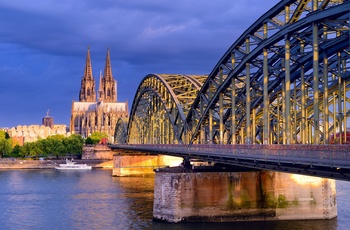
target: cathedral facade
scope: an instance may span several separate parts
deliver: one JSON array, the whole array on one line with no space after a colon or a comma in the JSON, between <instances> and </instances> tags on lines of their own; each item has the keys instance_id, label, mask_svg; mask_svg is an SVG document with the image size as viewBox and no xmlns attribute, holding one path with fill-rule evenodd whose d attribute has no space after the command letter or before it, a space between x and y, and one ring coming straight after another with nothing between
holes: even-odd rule
<instances>
[{"instance_id":1,"label":"cathedral facade","mask_svg":"<svg viewBox=\"0 0 350 230\"><path fill-rule=\"evenodd\" d=\"M71 111L70 127L71 133L79 134L86 138L94 132L104 132L108 134L108 138L110 142L113 142L115 127L118 119L128 117L128 102L117 102L117 83L112 74L112 70L110 58L110 51L108 48L103 76L101 72L100 74L98 90L96 93L96 87L95 80L92 74L92 69L90 53L90 49L88 47L84 75L81 81L81 85L78 102L73 101Z\"/></svg>"}]
</instances>

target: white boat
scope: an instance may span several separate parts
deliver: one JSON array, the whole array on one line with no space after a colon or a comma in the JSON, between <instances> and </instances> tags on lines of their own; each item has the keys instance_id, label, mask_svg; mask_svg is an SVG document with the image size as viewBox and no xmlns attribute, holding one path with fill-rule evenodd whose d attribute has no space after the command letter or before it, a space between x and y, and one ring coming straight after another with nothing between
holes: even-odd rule
<instances>
[{"instance_id":1,"label":"white boat","mask_svg":"<svg viewBox=\"0 0 350 230\"><path fill-rule=\"evenodd\" d=\"M91 170L92 168L93 167L86 164L76 164L76 162L73 162L73 158L72 160L66 159L66 163L64 164L59 164L59 166L55 167L55 169L60 170Z\"/></svg>"}]
</instances>

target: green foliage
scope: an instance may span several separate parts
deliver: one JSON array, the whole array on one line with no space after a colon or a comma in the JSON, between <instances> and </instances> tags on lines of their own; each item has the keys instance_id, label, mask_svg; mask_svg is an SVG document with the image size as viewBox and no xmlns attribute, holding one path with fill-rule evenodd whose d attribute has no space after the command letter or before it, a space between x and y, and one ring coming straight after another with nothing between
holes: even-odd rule
<instances>
[{"instance_id":1,"label":"green foliage","mask_svg":"<svg viewBox=\"0 0 350 230\"><path fill-rule=\"evenodd\" d=\"M65 137L65 136L61 134L57 134L52 136L47 137L47 139L61 140L62 141Z\"/></svg>"},{"instance_id":2,"label":"green foliage","mask_svg":"<svg viewBox=\"0 0 350 230\"><path fill-rule=\"evenodd\" d=\"M92 133L90 137L94 145L95 144L96 144L100 142L102 138L107 138L108 136L108 134L103 132L96 132Z\"/></svg>"},{"instance_id":3,"label":"green foliage","mask_svg":"<svg viewBox=\"0 0 350 230\"><path fill-rule=\"evenodd\" d=\"M41 150L42 150L43 155L46 156L50 155L57 156L65 155L66 150L64 145L63 144L63 140L60 136L56 135L55 136L51 136L45 139L44 139L37 141Z\"/></svg>"},{"instance_id":4,"label":"green foliage","mask_svg":"<svg viewBox=\"0 0 350 230\"><path fill-rule=\"evenodd\" d=\"M62 135L57 135L51 136L45 139L38 141L39 143L44 156L65 156L68 154L81 154L82 152L83 144L83 140L81 136L79 135L74 134L69 137L65 137Z\"/></svg>"},{"instance_id":5,"label":"green foliage","mask_svg":"<svg viewBox=\"0 0 350 230\"><path fill-rule=\"evenodd\" d=\"M80 154L82 153L83 143L83 139L78 135L71 135L70 137L63 139L63 145L65 146L66 150L67 153L72 154Z\"/></svg>"},{"instance_id":6,"label":"green foliage","mask_svg":"<svg viewBox=\"0 0 350 230\"><path fill-rule=\"evenodd\" d=\"M94 144L94 141L89 137L87 137L85 141L85 144Z\"/></svg>"},{"instance_id":7,"label":"green foliage","mask_svg":"<svg viewBox=\"0 0 350 230\"><path fill-rule=\"evenodd\" d=\"M10 156L10 155L12 151L12 140L9 136L8 133L2 130L0 130L0 157L6 157Z\"/></svg>"},{"instance_id":8,"label":"green foliage","mask_svg":"<svg viewBox=\"0 0 350 230\"><path fill-rule=\"evenodd\" d=\"M27 144L26 142L20 150L19 155L22 157L37 157L41 155L42 155L43 152L41 148L40 149L40 144L37 142L28 142Z\"/></svg>"},{"instance_id":9,"label":"green foliage","mask_svg":"<svg viewBox=\"0 0 350 230\"><path fill-rule=\"evenodd\" d=\"M12 150L12 141L11 139L7 139L3 138L4 139L0 139L0 157L4 157L10 155Z\"/></svg>"},{"instance_id":10,"label":"green foliage","mask_svg":"<svg viewBox=\"0 0 350 230\"><path fill-rule=\"evenodd\" d=\"M76 140L81 144L83 145L84 144L84 140L81 135L76 134L72 134L69 138L75 139Z\"/></svg>"},{"instance_id":11,"label":"green foliage","mask_svg":"<svg viewBox=\"0 0 350 230\"><path fill-rule=\"evenodd\" d=\"M80 135L74 134L69 137L65 137L62 135L58 135L50 136L45 139L40 139L35 142L30 142L26 143L22 146L17 145L12 149L12 138L8 138L4 131L0 130L0 157L29 157L50 156L66 156L67 154L72 155L77 155L81 154L84 142L83 138Z\"/></svg>"},{"instance_id":12,"label":"green foliage","mask_svg":"<svg viewBox=\"0 0 350 230\"><path fill-rule=\"evenodd\" d=\"M11 155L11 157L16 157L16 158L20 156L20 151L22 147L17 144L16 144L12 150Z\"/></svg>"},{"instance_id":13,"label":"green foliage","mask_svg":"<svg viewBox=\"0 0 350 230\"><path fill-rule=\"evenodd\" d=\"M5 137L6 133L5 135L6 132L2 130L0 130L0 139L5 139Z\"/></svg>"}]
</instances>

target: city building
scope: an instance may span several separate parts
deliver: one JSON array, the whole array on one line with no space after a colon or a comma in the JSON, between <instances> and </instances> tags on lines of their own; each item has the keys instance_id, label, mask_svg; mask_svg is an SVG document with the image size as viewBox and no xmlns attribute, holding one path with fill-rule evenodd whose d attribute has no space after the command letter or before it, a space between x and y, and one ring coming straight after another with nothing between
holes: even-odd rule
<instances>
[{"instance_id":1,"label":"city building","mask_svg":"<svg viewBox=\"0 0 350 230\"><path fill-rule=\"evenodd\" d=\"M50 136L57 135L62 135L66 137L70 135L70 134L66 129L66 125L53 125L52 128L50 126L38 125L28 125L30 126L24 125L18 125L17 127L13 127L5 131L9 132L9 136L13 138L14 141L18 142L19 145L22 145L27 142L34 142L40 139L44 139Z\"/></svg>"},{"instance_id":2,"label":"city building","mask_svg":"<svg viewBox=\"0 0 350 230\"><path fill-rule=\"evenodd\" d=\"M98 90L96 92L95 80L92 74L92 67L90 53L90 48L88 48L85 67L84 75L81 81L81 85L78 102L73 101L72 103L70 125L70 130L72 134L79 134L86 138L94 132L104 132L108 134L108 138L110 142L113 142L115 127L118 119L128 117L128 102L117 102L117 81L113 78L110 56L110 51L108 48L103 76L100 71L100 74Z\"/></svg>"},{"instance_id":3,"label":"city building","mask_svg":"<svg viewBox=\"0 0 350 230\"><path fill-rule=\"evenodd\" d=\"M14 144L17 144L21 146L25 143L30 142L34 142L40 139L44 139L50 136L57 135L62 135L66 137L70 137L70 132L67 132L67 126L60 124L54 124L54 119L50 116L48 111L46 115L42 120L42 125L35 124L29 125L17 125L16 127L6 128L0 128L8 133L13 140Z\"/></svg>"},{"instance_id":4,"label":"city building","mask_svg":"<svg viewBox=\"0 0 350 230\"><path fill-rule=\"evenodd\" d=\"M54 118L50 116L49 115L49 110L48 110L46 115L42 120L42 125L49 127L52 129L54 126Z\"/></svg>"}]
</instances>

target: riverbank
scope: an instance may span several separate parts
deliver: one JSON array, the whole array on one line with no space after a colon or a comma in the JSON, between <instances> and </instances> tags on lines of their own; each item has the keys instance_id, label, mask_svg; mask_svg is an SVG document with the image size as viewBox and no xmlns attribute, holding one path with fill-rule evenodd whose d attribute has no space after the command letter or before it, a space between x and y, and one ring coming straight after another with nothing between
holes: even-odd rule
<instances>
[{"instance_id":1,"label":"riverbank","mask_svg":"<svg viewBox=\"0 0 350 230\"><path fill-rule=\"evenodd\" d=\"M53 169L60 164L61 164L65 163L65 160L32 160L12 159L0 159L0 169ZM78 164L86 164L91 166L94 168L101 168L112 169L113 165L113 161L111 160L100 160L84 159L80 160L76 159L78 160L73 160Z\"/></svg>"}]
</instances>

